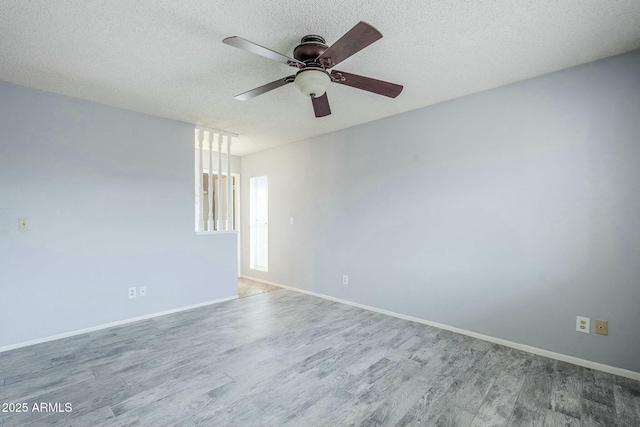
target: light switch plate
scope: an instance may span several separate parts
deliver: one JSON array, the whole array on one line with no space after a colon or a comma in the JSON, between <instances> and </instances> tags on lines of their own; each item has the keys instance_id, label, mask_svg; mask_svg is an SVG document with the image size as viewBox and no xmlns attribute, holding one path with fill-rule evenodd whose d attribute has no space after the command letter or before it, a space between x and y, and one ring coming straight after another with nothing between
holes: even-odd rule
<instances>
[{"instance_id":1,"label":"light switch plate","mask_svg":"<svg viewBox=\"0 0 640 427\"><path fill-rule=\"evenodd\" d=\"M29 229L29 219L27 218L19 218L19 230L22 231L28 231Z\"/></svg>"}]
</instances>

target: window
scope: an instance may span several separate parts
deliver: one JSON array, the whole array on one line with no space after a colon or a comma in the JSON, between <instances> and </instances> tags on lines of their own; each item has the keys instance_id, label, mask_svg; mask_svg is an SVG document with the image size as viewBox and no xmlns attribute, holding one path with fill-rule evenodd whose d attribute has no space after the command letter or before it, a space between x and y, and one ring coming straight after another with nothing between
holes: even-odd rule
<instances>
[{"instance_id":1,"label":"window","mask_svg":"<svg viewBox=\"0 0 640 427\"><path fill-rule=\"evenodd\" d=\"M268 176L250 177L250 201L249 205L250 215L250 268L263 271L268 271Z\"/></svg>"}]
</instances>

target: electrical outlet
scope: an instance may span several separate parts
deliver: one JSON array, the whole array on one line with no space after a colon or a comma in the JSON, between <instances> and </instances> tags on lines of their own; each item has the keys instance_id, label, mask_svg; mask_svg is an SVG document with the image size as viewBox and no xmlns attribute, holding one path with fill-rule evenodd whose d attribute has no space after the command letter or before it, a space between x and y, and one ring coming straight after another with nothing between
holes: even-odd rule
<instances>
[{"instance_id":1,"label":"electrical outlet","mask_svg":"<svg viewBox=\"0 0 640 427\"><path fill-rule=\"evenodd\" d=\"M589 318L577 316L576 325L576 331L581 332L588 334L590 333L590 320Z\"/></svg>"},{"instance_id":2,"label":"electrical outlet","mask_svg":"<svg viewBox=\"0 0 640 427\"><path fill-rule=\"evenodd\" d=\"M139 289L139 296L141 297L145 297L147 294L147 290L146 286L141 286Z\"/></svg>"},{"instance_id":3,"label":"electrical outlet","mask_svg":"<svg viewBox=\"0 0 640 427\"><path fill-rule=\"evenodd\" d=\"M128 294L130 299L131 298L136 298L136 287L129 287Z\"/></svg>"},{"instance_id":4,"label":"electrical outlet","mask_svg":"<svg viewBox=\"0 0 640 427\"><path fill-rule=\"evenodd\" d=\"M343 275L343 285L348 285L348 275Z\"/></svg>"},{"instance_id":5,"label":"electrical outlet","mask_svg":"<svg viewBox=\"0 0 640 427\"><path fill-rule=\"evenodd\" d=\"M595 322L595 333L597 334L604 335L608 335L608 321L604 320L600 320L596 319Z\"/></svg>"}]
</instances>

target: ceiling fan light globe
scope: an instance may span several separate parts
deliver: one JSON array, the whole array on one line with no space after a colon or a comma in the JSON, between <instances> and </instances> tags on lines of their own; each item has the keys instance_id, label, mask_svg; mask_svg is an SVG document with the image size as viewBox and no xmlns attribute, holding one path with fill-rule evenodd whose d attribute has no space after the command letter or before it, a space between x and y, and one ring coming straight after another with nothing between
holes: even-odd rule
<instances>
[{"instance_id":1,"label":"ceiling fan light globe","mask_svg":"<svg viewBox=\"0 0 640 427\"><path fill-rule=\"evenodd\" d=\"M301 93L307 97L311 96L316 97L320 97L325 93L331 82L329 75L324 71L312 69L300 70L295 78L294 85Z\"/></svg>"}]
</instances>

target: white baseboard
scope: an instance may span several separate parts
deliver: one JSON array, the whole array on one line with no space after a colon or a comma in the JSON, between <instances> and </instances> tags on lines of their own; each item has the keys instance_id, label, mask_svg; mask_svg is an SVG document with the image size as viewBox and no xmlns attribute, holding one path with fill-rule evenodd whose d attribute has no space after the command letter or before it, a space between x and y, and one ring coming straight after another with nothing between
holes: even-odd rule
<instances>
[{"instance_id":1,"label":"white baseboard","mask_svg":"<svg viewBox=\"0 0 640 427\"><path fill-rule=\"evenodd\" d=\"M0 353L7 351L42 343L96 331L116 326L118 326L134 322L162 316L192 309L236 299L239 297L237 296L232 296L226 298L210 301L150 314L137 317L109 323L73 331L55 335L42 338L0 347Z\"/></svg>"},{"instance_id":2,"label":"white baseboard","mask_svg":"<svg viewBox=\"0 0 640 427\"><path fill-rule=\"evenodd\" d=\"M640 381L640 373L599 363L567 355L546 350L489 336L447 325L370 306L330 296L269 281L245 275L241 277L294 291L349 305L391 316L431 326L501 345L534 354L604 372Z\"/></svg>"}]
</instances>

